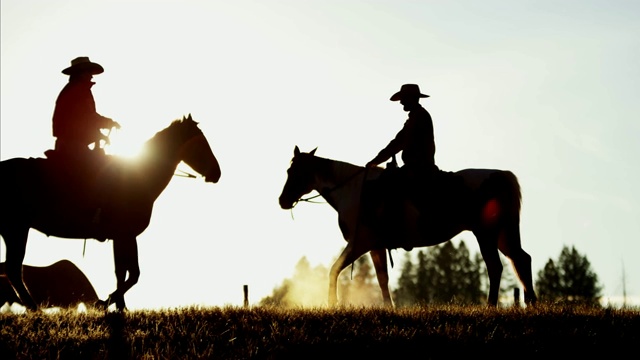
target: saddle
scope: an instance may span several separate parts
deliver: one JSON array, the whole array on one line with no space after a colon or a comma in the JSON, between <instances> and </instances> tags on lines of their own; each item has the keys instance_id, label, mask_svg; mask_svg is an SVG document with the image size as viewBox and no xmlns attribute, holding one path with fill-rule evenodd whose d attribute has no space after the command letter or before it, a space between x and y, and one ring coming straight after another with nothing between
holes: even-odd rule
<instances>
[{"instance_id":1,"label":"saddle","mask_svg":"<svg viewBox=\"0 0 640 360\"><path fill-rule=\"evenodd\" d=\"M385 239L386 244L380 244L385 248L392 248L403 247L407 251L412 248L404 243L402 238L407 236L404 232L406 227L406 217L410 207L417 209L419 213L419 228L438 222L465 207L461 205L465 198L466 190L463 179L454 173L437 169L430 173L412 177L398 168L392 167L384 170L378 179L366 181L363 187L361 220L367 225L380 231Z\"/></svg>"}]
</instances>

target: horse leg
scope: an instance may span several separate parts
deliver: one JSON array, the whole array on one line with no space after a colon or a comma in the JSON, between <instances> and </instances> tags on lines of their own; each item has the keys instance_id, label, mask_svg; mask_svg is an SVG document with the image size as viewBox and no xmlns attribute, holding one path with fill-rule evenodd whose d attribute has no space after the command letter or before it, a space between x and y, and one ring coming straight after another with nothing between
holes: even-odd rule
<instances>
[{"instance_id":1,"label":"horse leg","mask_svg":"<svg viewBox=\"0 0 640 360\"><path fill-rule=\"evenodd\" d=\"M380 250L371 250L370 255L374 265L378 282L381 289L384 303L385 306L392 307L394 306L389 289L388 283L389 279L387 263L387 254L385 248Z\"/></svg>"},{"instance_id":2,"label":"horse leg","mask_svg":"<svg viewBox=\"0 0 640 360\"><path fill-rule=\"evenodd\" d=\"M533 286L531 263L531 256L522 249L521 245L520 232L517 224L504 231L499 238L498 247L502 253L510 259L516 274L524 288L524 297L526 305L531 305L536 303L537 299Z\"/></svg>"},{"instance_id":3,"label":"horse leg","mask_svg":"<svg viewBox=\"0 0 640 360\"><path fill-rule=\"evenodd\" d=\"M329 305L334 306L338 304L337 285L338 278L340 274L344 268L351 264L366 252L365 250L357 248L352 243L348 243L348 244L337 259L332 266L330 270L329 279Z\"/></svg>"},{"instance_id":4,"label":"horse leg","mask_svg":"<svg viewBox=\"0 0 640 360\"><path fill-rule=\"evenodd\" d=\"M496 238L495 234L486 233L478 234L474 234L477 238L480 248L481 253L486 265L489 278L489 283L488 306L496 307L498 303L499 289L503 267L498 250Z\"/></svg>"},{"instance_id":5,"label":"horse leg","mask_svg":"<svg viewBox=\"0 0 640 360\"><path fill-rule=\"evenodd\" d=\"M22 227L5 231L2 235L5 241L6 249L6 262L5 267L7 277L17 296L25 307L31 310L37 310L38 306L24 283L23 278L22 265L25 257L27 240L29 231L29 227Z\"/></svg>"},{"instance_id":6,"label":"horse leg","mask_svg":"<svg viewBox=\"0 0 640 360\"><path fill-rule=\"evenodd\" d=\"M126 309L124 298L124 294L133 286L137 283L140 275L138 256L137 240L134 236L133 238L121 238L113 240L114 261L117 286L115 291L109 295L108 305L115 302L117 309L121 311Z\"/></svg>"}]
</instances>

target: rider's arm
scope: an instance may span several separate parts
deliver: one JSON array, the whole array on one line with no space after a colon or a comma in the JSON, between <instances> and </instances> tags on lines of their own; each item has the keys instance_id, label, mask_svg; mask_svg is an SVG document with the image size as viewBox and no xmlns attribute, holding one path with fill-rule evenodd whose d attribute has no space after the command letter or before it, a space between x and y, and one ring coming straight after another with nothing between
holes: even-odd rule
<instances>
[{"instance_id":1,"label":"rider's arm","mask_svg":"<svg viewBox=\"0 0 640 360\"><path fill-rule=\"evenodd\" d=\"M101 115L96 112L95 114L95 118L99 128L104 129L110 129L115 127L115 128L119 129L120 127L119 123L118 123L112 119Z\"/></svg>"},{"instance_id":2,"label":"rider's arm","mask_svg":"<svg viewBox=\"0 0 640 360\"><path fill-rule=\"evenodd\" d=\"M413 121L410 117L405 123L402 129L396 134L395 138L390 141L388 145L377 154L367 165L368 167L375 166L387 160L392 156L396 154L405 148L408 140L408 135L411 130L413 126Z\"/></svg>"}]
</instances>

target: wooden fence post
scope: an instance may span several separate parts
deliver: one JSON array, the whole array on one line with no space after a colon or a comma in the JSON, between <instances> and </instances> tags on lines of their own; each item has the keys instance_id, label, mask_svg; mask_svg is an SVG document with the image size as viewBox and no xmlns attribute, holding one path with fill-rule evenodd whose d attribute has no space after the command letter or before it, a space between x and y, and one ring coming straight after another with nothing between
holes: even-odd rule
<instances>
[{"instance_id":1,"label":"wooden fence post","mask_svg":"<svg viewBox=\"0 0 640 360\"><path fill-rule=\"evenodd\" d=\"M249 306L248 293L248 285L243 285L244 299L244 307L248 307Z\"/></svg>"}]
</instances>

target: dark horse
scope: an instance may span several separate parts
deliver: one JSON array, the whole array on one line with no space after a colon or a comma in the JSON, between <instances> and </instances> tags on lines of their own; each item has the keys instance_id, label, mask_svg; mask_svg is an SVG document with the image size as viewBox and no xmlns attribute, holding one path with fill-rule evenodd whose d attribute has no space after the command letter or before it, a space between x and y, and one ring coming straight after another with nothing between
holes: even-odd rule
<instances>
[{"instance_id":1,"label":"dark horse","mask_svg":"<svg viewBox=\"0 0 640 360\"><path fill-rule=\"evenodd\" d=\"M518 276L524 287L525 300L527 304L536 303L536 296L532 285L531 257L522 249L519 229L521 198L520 187L515 176L510 171L485 169L467 169L447 174L448 184L438 191L441 195L437 204L428 204L435 211L425 220L414 205L408 216L419 224L420 238L409 247L431 246L448 241L464 230L472 231L477 240L488 271L490 286L488 305L497 306L500 278L503 269L498 250L510 258ZM315 150L302 154L296 145L286 181L279 199L280 206L284 209L292 209L303 196L315 190L338 212L339 225L347 245L330 270L329 289L329 304L337 304L337 279L342 270L367 252L371 255L385 304L393 305L388 285L387 249L398 247L385 238L389 232L381 230L380 224L386 222L384 218L365 221L362 194L365 181L376 179L384 172L382 168L369 169L343 162L315 156Z\"/></svg>"},{"instance_id":2,"label":"dark horse","mask_svg":"<svg viewBox=\"0 0 640 360\"><path fill-rule=\"evenodd\" d=\"M78 169L66 168L67 173L61 173L59 160L40 158L14 158L0 162L0 233L6 245L6 274L20 301L29 309L37 309L37 305L23 282L22 269L29 230L33 228L47 235L65 238L106 240L112 238L117 287L106 300L98 303L105 308L114 302L119 310L125 310L124 294L138 281L140 273L138 258L137 238L149 225L154 202L170 182L179 163L183 161L204 177L206 182L217 183L221 174L218 162L198 124L189 116L173 122L145 143L144 152L139 159L128 160L110 156L103 156L106 160L97 165L78 182ZM92 201L99 197L104 200L98 209Z\"/></svg>"}]
</instances>

